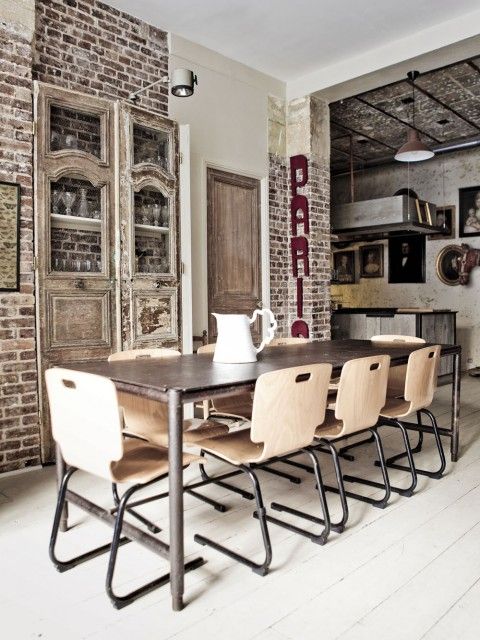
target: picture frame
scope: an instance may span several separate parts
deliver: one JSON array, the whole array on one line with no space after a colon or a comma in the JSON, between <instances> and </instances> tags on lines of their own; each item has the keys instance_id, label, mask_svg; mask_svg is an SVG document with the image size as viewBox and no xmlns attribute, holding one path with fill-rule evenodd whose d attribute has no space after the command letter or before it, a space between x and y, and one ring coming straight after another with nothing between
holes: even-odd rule
<instances>
[{"instance_id":1,"label":"picture frame","mask_svg":"<svg viewBox=\"0 0 480 640\"><path fill-rule=\"evenodd\" d=\"M360 268L360 278L382 278L384 275L384 244L375 244L373 245L364 245L359 248Z\"/></svg>"},{"instance_id":2,"label":"picture frame","mask_svg":"<svg viewBox=\"0 0 480 640\"><path fill-rule=\"evenodd\" d=\"M0 291L9 292L14 292L19 291L20 283L19 273L20 267L20 184L16 183L1 181L0 184Z\"/></svg>"},{"instance_id":3,"label":"picture frame","mask_svg":"<svg viewBox=\"0 0 480 640\"><path fill-rule=\"evenodd\" d=\"M347 250L345 251L338 251L333 254L333 270L332 283L337 284L354 284L356 280L355 263L355 250Z\"/></svg>"},{"instance_id":4,"label":"picture frame","mask_svg":"<svg viewBox=\"0 0 480 640\"><path fill-rule=\"evenodd\" d=\"M464 251L460 245L451 244L442 248L440 252L438 253L436 261L436 272L439 279L445 284L451 286L455 286L460 284L459 279L459 272L457 262L463 255Z\"/></svg>"},{"instance_id":5,"label":"picture frame","mask_svg":"<svg viewBox=\"0 0 480 640\"><path fill-rule=\"evenodd\" d=\"M388 283L425 283L425 263L426 241L425 235L421 234L414 235L394 236L389 238L388 248L389 250L389 272Z\"/></svg>"},{"instance_id":6,"label":"picture frame","mask_svg":"<svg viewBox=\"0 0 480 640\"><path fill-rule=\"evenodd\" d=\"M442 229L442 233L430 234L428 237L429 240L437 240L454 239L456 236L456 207L453 205L446 205L443 207L437 207L433 222L433 226L436 226Z\"/></svg>"},{"instance_id":7,"label":"picture frame","mask_svg":"<svg viewBox=\"0 0 480 640\"><path fill-rule=\"evenodd\" d=\"M476 187L459 188L459 237L469 237L480 236L480 185Z\"/></svg>"}]
</instances>

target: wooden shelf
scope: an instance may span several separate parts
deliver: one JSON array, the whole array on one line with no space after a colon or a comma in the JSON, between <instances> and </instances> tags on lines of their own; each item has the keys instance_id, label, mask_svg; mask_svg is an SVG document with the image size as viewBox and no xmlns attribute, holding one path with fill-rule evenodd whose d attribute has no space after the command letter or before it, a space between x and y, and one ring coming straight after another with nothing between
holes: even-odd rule
<instances>
[{"instance_id":1,"label":"wooden shelf","mask_svg":"<svg viewBox=\"0 0 480 640\"><path fill-rule=\"evenodd\" d=\"M157 235L168 234L171 230L167 227L162 227L151 225L139 224L135 224L136 235L146 235L150 236L153 235Z\"/></svg>"},{"instance_id":2,"label":"wooden shelf","mask_svg":"<svg viewBox=\"0 0 480 640\"><path fill-rule=\"evenodd\" d=\"M101 220L92 218L88 218L77 216L57 214L51 213L51 224L52 228L70 229L79 230L84 230L88 231L93 230L97 232L101 230Z\"/></svg>"}]
</instances>

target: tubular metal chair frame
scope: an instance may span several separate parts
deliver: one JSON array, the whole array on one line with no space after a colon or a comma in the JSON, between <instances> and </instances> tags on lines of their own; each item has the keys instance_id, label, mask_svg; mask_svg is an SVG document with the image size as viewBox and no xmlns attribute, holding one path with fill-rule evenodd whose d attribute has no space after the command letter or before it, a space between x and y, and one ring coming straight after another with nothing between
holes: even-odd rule
<instances>
[{"instance_id":1,"label":"tubular metal chair frame","mask_svg":"<svg viewBox=\"0 0 480 640\"><path fill-rule=\"evenodd\" d=\"M330 530L330 517L318 459L310 445L298 448L311 457L317 483L316 486L324 519L313 518L314 521L324 526L318 535L267 514L263 501L261 490L256 471L264 469L265 465L282 460L286 456L278 454L283 444L275 443L272 437L272 417L270 416L265 426L258 426L267 413L265 400L272 392L265 380L273 381L275 374L281 385L283 381L282 375L291 381L291 376L301 376L315 368L317 372L317 381L325 377L324 383L323 416L321 398L318 407L308 398L308 408L321 422L325 413L327 392L331 371L330 365L313 365L272 372L259 377L257 382L253 408L251 438L251 442L263 442L263 450L261 454L257 454L258 460L242 463L217 455L214 450L214 439L204 444L208 454L233 466L248 476L252 484L256 503L255 518L259 520L265 553L264 562L258 563L200 534L194 535L194 540L203 546L209 546L248 567L261 576L267 575L272 558L272 550L267 523L272 523L304 536L321 545L326 543ZM306 439L311 440L316 424L309 424L313 419L309 417L309 423L304 427L312 432ZM296 434L297 441L307 436L302 431L300 436ZM292 433L299 429L298 423L292 428ZM293 379L300 384L303 380ZM281 442L284 436L277 437ZM319 396L315 395L315 403ZM306 409L302 407L302 414ZM294 393L293 398L298 399ZM290 424L287 417L286 423Z\"/></svg>"}]
</instances>

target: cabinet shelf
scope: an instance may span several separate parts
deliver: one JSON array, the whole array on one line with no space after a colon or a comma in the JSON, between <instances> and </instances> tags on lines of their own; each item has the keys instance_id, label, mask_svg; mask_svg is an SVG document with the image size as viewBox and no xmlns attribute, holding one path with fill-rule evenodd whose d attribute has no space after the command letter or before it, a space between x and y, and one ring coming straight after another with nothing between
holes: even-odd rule
<instances>
[{"instance_id":1,"label":"cabinet shelf","mask_svg":"<svg viewBox=\"0 0 480 640\"><path fill-rule=\"evenodd\" d=\"M162 227L151 225L139 224L135 224L136 235L149 235L147 236L167 234L171 231L168 227Z\"/></svg>"},{"instance_id":2,"label":"cabinet shelf","mask_svg":"<svg viewBox=\"0 0 480 640\"><path fill-rule=\"evenodd\" d=\"M58 214L51 213L51 224L52 228L70 229L79 230L90 230L101 231L101 220L92 218L88 218L77 216Z\"/></svg>"}]
</instances>

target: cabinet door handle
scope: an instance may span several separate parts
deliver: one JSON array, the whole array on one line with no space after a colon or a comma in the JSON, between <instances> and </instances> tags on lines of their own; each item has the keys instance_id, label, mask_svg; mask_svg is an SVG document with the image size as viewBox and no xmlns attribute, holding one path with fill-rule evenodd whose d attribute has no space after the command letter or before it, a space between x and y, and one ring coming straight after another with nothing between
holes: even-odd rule
<instances>
[{"instance_id":1,"label":"cabinet door handle","mask_svg":"<svg viewBox=\"0 0 480 640\"><path fill-rule=\"evenodd\" d=\"M162 284L160 280L158 280L154 283L154 287L158 289L159 288L161 288Z\"/></svg>"},{"instance_id":2,"label":"cabinet door handle","mask_svg":"<svg viewBox=\"0 0 480 640\"><path fill-rule=\"evenodd\" d=\"M74 287L77 289L84 290L85 288L85 281L82 279L78 279L74 281Z\"/></svg>"}]
</instances>

